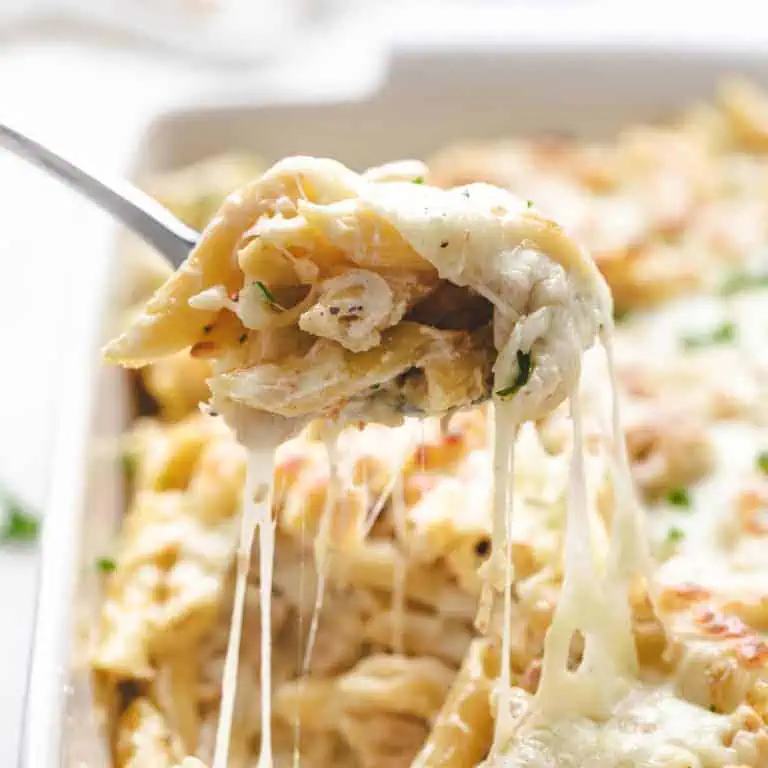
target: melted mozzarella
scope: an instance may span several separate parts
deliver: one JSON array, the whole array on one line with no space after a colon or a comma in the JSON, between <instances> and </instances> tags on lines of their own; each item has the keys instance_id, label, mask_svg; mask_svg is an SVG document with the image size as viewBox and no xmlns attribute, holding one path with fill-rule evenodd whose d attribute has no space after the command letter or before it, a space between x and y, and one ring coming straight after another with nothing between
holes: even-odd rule
<instances>
[{"instance_id":1,"label":"melted mozzarella","mask_svg":"<svg viewBox=\"0 0 768 768\"><path fill-rule=\"evenodd\" d=\"M447 190L411 184L392 183L362 187L357 205L387 220L421 257L432 264L441 278L463 287L469 287L484 297L494 306L494 341L499 352L494 370L497 390L510 386L518 372L518 352L533 354L535 361L530 378L513 397L514 411L507 414L516 424L548 415L572 391L578 378L582 352L593 343L602 323L612 312L612 301L606 285L591 258L556 225L540 216L523 202L507 192L483 183Z\"/></svg>"},{"instance_id":2,"label":"melted mozzarella","mask_svg":"<svg viewBox=\"0 0 768 768\"><path fill-rule=\"evenodd\" d=\"M261 729L262 737L259 764L260 768L272 768L271 727L271 616L275 526L271 516L271 492L275 451L295 427L284 419L261 413L239 413L233 421L237 426L238 440L248 449L248 470L243 502L241 537L236 560L236 582L229 637L222 680L222 698L212 768L227 768L239 662L239 656L246 591L254 532L259 532L261 647Z\"/></svg>"},{"instance_id":3,"label":"melted mozzarella","mask_svg":"<svg viewBox=\"0 0 768 768\"><path fill-rule=\"evenodd\" d=\"M472 289L494 306L494 342L499 352L494 369L494 488L492 518L492 555L488 576L496 588L503 586L503 660L499 684L500 704L492 754L497 754L511 727L509 658L513 575L511 569L513 458L516 435L522 423L546 416L567 397L571 397L574 428L571 498L569 503L564 595L548 636L544 672L535 710L540 718L553 719L569 714L606 715L626 687L621 681L635 670L624 578L616 584L605 578L606 595L596 593L596 585L603 580L595 561L586 486L577 397L582 355L611 318L611 296L592 260L556 227L505 191L481 184L454 190L442 190L406 183L377 184L363 181L355 184L358 198L322 206L299 200L296 208L308 218L322 216L325 236L346 238L349 220L372 213L394 227L418 255L435 266L441 278ZM305 660L307 670L323 596L327 532L337 481L333 475L318 541L318 595ZM567 670L568 651L573 633L583 631L587 641L584 660L576 674ZM269 674L262 669L264 731L262 761L268 753ZM361 327L355 345L363 350L375 342L375 327ZM268 534L262 535L262 570L271 557ZM615 525L616 540L624 540L625 526ZM333 450L328 450L334 472L337 464ZM569 689L565 697L556 690L561 684ZM389 304L382 302L381 313L390 312ZM260 534L272 527L261 521ZM269 604L269 595L262 594L262 606ZM521 355L529 360L524 374ZM326 374L318 368L313 372L323 378Z\"/></svg>"},{"instance_id":4,"label":"melted mozzarella","mask_svg":"<svg viewBox=\"0 0 768 768\"><path fill-rule=\"evenodd\" d=\"M331 424L326 424L323 439L325 444L329 467L329 478L325 502L315 545L315 558L317 573L316 595L302 668L302 674L306 677L309 673L311 665L311 659L319 626L319 621L325 596L328 567L328 551L332 521L339 497L339 489L338 454L336 448L339 430Z\"/></svg>"},{"instance_id":5,"label":"melted mozzarella","mask_svg":"<svg viewBox=\"0 0 768 768\"><path fill-rule=\"evenodd\" d=\"M516 437L516 425L510 417L509 404L496 403L493 426L494 436L494 490L492 518L492 556L497 561L491 565L491 575L496 572L499 554L504 560L502 653L499 704L491 753L495 754L504 735L510 727L509 717L511 684L510 669L510 656L512 609L511 591L512 581L512 526L514 471L514 445Z\"/></svg>"},{"instance_id":6,"label":"melted mozzarella","mask_svg":"<svg viewBox=\"0 0 768 768\"><path fill-rule=\"evenodd\" d=\"M545 643L540 682L535 697L523 715L513 720L510 710L509 674L505 669L509 662L510 610L505 599L502 672L499 683L497 720L492 755L498 755L506 742L513 742L511 754L517 755L531 739L539 739L541 734L560 734L564 724L577 719L604 720L611 717L617 707L637 685L637 663L629 604L629 590L633 579L639 576L646 579L652 596L648 550L639 506L633 494L626 451L620 426L613 357L611 321L606 319L603 338L612 393L614 515L607 558L596 546L598 539L593 532L595 516L590 514L583 444L581 408L578 387L573 387L570 403L573 434L564 555L564 578L560 597ZM502 498L500 484L510 486L506 494L511 494L511 481L504 471L504 463L496 464L497 493L495 506L506 503L510 515L511 498ZM576 669L570 668L573 643L577 636L583 643L582 657ZM538 760L518 764L544 766L551 762ZM496 442L497 456L509 449ZM497 523L494 528L497 542L502 537Z\"/></svg>"},{"instance_id":7,"label":"melted mozzarella","mask_svg":"<svg viewBox=\"0 0 768 768\"><path fill-rule=\"evenodd\" d=\"M707 768L711 766L734 765L754 759L754 747L749 738L730 747L723 746L732 725L728 716L715 714L677 698L669 688L649 689L638 687L617 704L607 722L584 717L562 718L555 727L533 727L519 734L513 748L503 757L504 768L618 768L624 766L635 768Z\"/></svg>"}]
</instances>

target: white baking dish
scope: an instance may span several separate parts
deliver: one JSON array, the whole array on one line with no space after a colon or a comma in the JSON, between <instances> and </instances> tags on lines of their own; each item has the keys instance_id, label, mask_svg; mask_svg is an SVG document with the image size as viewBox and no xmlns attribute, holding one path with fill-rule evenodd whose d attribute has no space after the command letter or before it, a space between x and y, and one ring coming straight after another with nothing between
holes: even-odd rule
<instances>
[{"instance_id":1,"label":"white baking dish","mask_svg":"<svg viewBox=\"0 0 768 768\"><path fill-rule=\"evenodd\" d=\"M451 139L549 131L595 135L613 131L626 123L658 118L710 93L720 76L738 71L768 86L768 55L688 47L684 54L673 48L580 46L462 49L452 51L403 49L393 57L384 79L353 99L331 103L322 99L264 96L261 101L233 101L224 106L215 102L163 115L151 124L141 142L132 172L141 175L178 166L215 152L235 148L255 150L268 159L299 153L331 155L357 167L403 156L423 156ZM70 382L69 406L65 411L43 547L43 562L34 657L27 704L21 763L29 768L109 765L99 722L90 702L87 668L77 658L79 622L94 622L98 609L98 583L93 560L108 550L121 514L120 474L113 452L102 450L124 427L131 414L128 380L120 372L99 368L96 349L109 320L104 308L116 309L115 290L120 269L117 259L105 260L99 284L104 288L83 311L89 313L91 334L79 340L70 353L80 364Z\"/></svg>"}]
</instances>

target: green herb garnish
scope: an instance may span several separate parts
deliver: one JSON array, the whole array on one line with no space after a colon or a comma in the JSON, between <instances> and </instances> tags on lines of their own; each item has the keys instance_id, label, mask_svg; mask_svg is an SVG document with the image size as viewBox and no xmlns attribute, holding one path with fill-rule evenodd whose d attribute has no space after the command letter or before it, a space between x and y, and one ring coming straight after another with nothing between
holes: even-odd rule
<instances>
[{"instance_id":1,"label":"green herb garnish","mask_svg":"<svg viewBox=\"0 0 768 768\"><path fill-rule=\"evenodd\" d=\"M533 367L531 354L518 350L516 354L518 369L518 373L516 378L512 385L500 390L495 393L498 397L507 397L513 395L523 387L528 381Z\"/></svg>"},{"instance_id":2,"label":"green herb garnish","mask_svg":"<svg viewBox=\"0 0 768 768\"><path fill-rule=\"evenodd\" d=\"M254 283L259 289L263 295L266 301L273 304L277 302L274 296L264 283L258 280Z\"/></svg>"},{"instance_id":3,"label":"green herb garnish","mask_svg":"<svg viewBox=\"0 0 768 768\"><path fill-rule=\"evenodd\" d=\"M116 563L114 559L106 557L101 557L96 560L96 567L99 572L107 574L113 572L116 568Z\"/></svg>"},{"instance_id":4,"label":"green herb garnish","mask_svg":"<svg viewBox=\"0 0 768 768\"><path fill-rule=\"evenodd\" d=\"M527 208L529 208L529 209L534 207L534 204L532 200L527 200Z\"/></svg>"},{"instance_id":5,"label":"green herb garnish","mask_svg":"<svg viewBox=\"0 0 768 768\"><path fill-rule=\"evenodd\" d=\"M689 493L687 489L683 487L680 487L670 490L666 497L669 504L673 506L687 508L691 506L691 501Z\"/></svg>"},{"instance_id":6,"label":"green herb garnish","mask_svg":"<svg viewBox=\"0 0 768 768\"><path fill-rule=\"evenodd\" d=\"M677 526L671 526L667 533L667 541L671 543L678 543L685 538L685 533L682 529Z\"/></svg>"},{"instance_id":7,"label":"green herb garnish","mask_svg":"<svg viewBox=\"0 0 768 768\"><path fill-rule=\"evenodd\" d=\"M627 320L632 314L632 310L625 308L614 308L614 322L618 324L623 322Z\"/></svg>"},{"instance_id":8,"label":"green herb garnish","mask_svg":"<svg viewBox=\"0 0 768 768\"><path fill-rule=\"evenodd\" d=\"M5 519L0 527L0 542L12 542L16 543L33 541L38 536L40 521L15 498L5 491L0 497L6 512Z\"/></svg>"},{"instance_id":9,"label":"green herb garnish","mask_svg":"<svg viewBox=\"0 0 768 768\"><path fill-rule=\"evenodd\" d=\"M255 284L261 292L266 302L271 305L274 309L283 310L284 308L278 304L274 296L268 287L261 281L257 280Z\"/></svg>"},{"instance_id":10,"label":"green herb garnish","mask_svg":"<svg viewBox=\"0 0 768 768\"><path fill-rule=\"evenodd\" d=\"M758 454L756 461L756 465L759 470L760 471L768 476L768 451L763 451Z\"/></svg>"},{"instance_id":11,"label":"green herb garnish","mask_svg":"<svg viewBox=\"0 0 768 768\"><path fill-rule=\"evenodd\" d=\"M418 176L419 177L415 177L412 181L413 184L422 184L426 183L424 177Z\"/></svg>"},{"instance_id":12,"label":"green herb garnish","mask_svg":"<svg viewBox=\"0 0 768 768\"><path fill-rule=\"evenodd\" d=\"M693 349L713 345L729 343L735 339L737 330L735 324L725 321L711 331L696 335L686 336L682 338L682 343L685 349Z\"/></svg>"},{"instance_id":13,"label":"green herb garnish","mask_svg":"<svg viewBox=\"0 0 768 768\"><path fill-rule=\"evenodd\" d=\"M137 454L131 450L126 449L122 451L120 458L124 475L126 479L132 479L135 475L139 463Z\"/></svg>"},{"instance_id":14,"label":"green herb garnish","mask_svg":"<svg viewBox=\"0 0 768 768\"><path fill-rule=\"evenodd\" d=\"M726 278L720 287L720 294L726 296L753 289L764 287L768 287L768 273L737 272Z\"/></svg>"}]
</instances>

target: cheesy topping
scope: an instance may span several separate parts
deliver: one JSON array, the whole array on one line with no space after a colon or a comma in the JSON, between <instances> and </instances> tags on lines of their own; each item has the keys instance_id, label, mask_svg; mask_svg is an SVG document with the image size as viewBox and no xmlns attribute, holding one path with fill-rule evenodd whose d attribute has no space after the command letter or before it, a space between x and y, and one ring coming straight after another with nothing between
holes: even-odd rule
<instances>
[{"instance_id":1,"label":"cheesy topping","mask_svg":"<svg viewBox=\"0 0 768 768\"><path fill-rule=\"evenodd\" d=\"M768 697L764 547L767 471L765 334L759 156L765 130L753 91L736 88L679 126L628 131L613 145L588 146L566 140L488 145L450 161L460 184L484 178L532 197L591 245L622 309L634 308L613 339L604 288L558 236L545 248L546 226L527 237L539 215L486 184L459 187L467 204L422 182L446 176L446 165L395 164L357 176L336 168L271 181L287 185L257 226L251 215L223 273L200 280L186 304L205 325L145 375L166 419L176 419L203 390L202 378L278 366L277 387L288 374L328 383L329 416L402 417L397 405L440 414L478 396L496 395L494 404L439 420L405 419L401 427L346 427L325 447L325 427L314 423L276 450L272 502L249 509L239 558L231 512L241 491L226 438L203 416L188 424L144 423L130 439L136 506L109 583L94 668L116 714L115 754L120 767L151 761L169 767L190 753L207 765L254 762L314 766L582 766L760 766L768 764ZM417 356L447 344L452 354L340 398L333 375L356 358L379 364L374 353L408 349ZM262 405L236 404L226 395L216 400L245 441ZM292 267L287 284L241 267L272 262L272 247ZM489 264L481 253L500 238L515 257ZM247 550L253 525L262 539L251 569ZM267 458L253 466L266 485L272 477ZM459 250L449 241L469 229L461 217L476 223ZM239 579L228 586L225 568L236 560ZM637 308L661 302L665 308L644 315ZM611 388L622 392L622 424ZM587 348L599 334L607 352ZM318 413L318 397L302 413ZM295 430L291 418L271 422ZM318 571L303 566L314 555Z\"/></svg>"}]
</instances>

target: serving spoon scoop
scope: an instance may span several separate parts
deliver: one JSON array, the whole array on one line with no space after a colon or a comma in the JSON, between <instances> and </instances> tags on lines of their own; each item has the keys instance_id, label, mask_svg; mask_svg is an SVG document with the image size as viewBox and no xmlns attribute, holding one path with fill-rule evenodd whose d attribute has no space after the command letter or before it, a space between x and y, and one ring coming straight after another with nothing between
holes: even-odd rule
<instances>
[{"instance_id":1,"label":"serving spoon scoop","mask_svg":"<svg viewBox=\"0 0 768 768\"><path fill-rule=\"evenodd\" d=\"M14 154L58 179L100 207L166 257L175 268L181 265L198 241L199 233L185 224L154 199L127 181L119 179L109 179L89 172L4 122L0 122L0 145Z\"/></svg>"}]
</instances>

